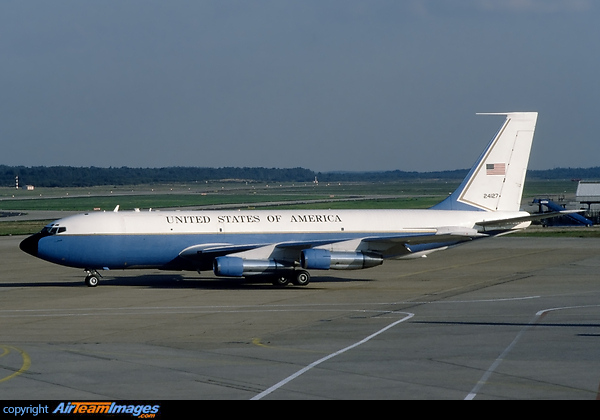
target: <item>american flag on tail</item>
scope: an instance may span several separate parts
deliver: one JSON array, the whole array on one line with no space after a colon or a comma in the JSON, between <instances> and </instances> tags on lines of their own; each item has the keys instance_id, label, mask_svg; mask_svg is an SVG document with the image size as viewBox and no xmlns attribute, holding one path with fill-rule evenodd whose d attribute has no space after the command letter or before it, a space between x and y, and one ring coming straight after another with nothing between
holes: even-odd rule
<instances>
[{"instance_id":1,"label":"american flag on tail","mask_svg":"<svg viewBox=\"0 0 600 420\"><path fill-rule=\"evenodd\" d=\"M486 174L489 175L505 175L506 173L506 164L504 163L497 163L493 164L486 164Z\"/></svg>"}]
</instances>

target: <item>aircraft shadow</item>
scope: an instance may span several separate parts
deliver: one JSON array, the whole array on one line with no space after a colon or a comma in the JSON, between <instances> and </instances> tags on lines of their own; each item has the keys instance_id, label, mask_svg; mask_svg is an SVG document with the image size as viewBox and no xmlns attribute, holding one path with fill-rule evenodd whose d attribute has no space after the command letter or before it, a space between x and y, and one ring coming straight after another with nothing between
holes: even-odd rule
<instances>
[{"instance_id":1,"label":"aircraft shadow","mask_svg":"<svg viewBox=\"0 0 600 420\"><path fill-rule=\"evenodd\" d=\"M447 321L413 321L414 324L433 324L444 325L487 326L505 326L528 327L577 327L596 328L600 327L600 324L569 323L528 323L500 322L485 322ZM600 336L600 334L578 334L582 336Z\"/></svg>"},{"instance_id":2,"label":"aircraft shadow","mask_svg":"<svg viewBox=\"0 0 600 420\"><path fill-rule=\"evenodd\" d=\"M352 279L324 276L312 277L309 286L296 286L292 284L282 287L275 286L267 279L247 279L212 277L192 277L180 274L143 274L138 276L110 277L103 277L97 287L109 286L132 287L143 287L159 289L191 289L224 290L265 289L271 290L286 289L295 289L300 290L309 288L313 290L323 283L343 283L366 282L373 281L369 279ZM68 288L88 287L84 284L83 277L76 280L52 281L12 282L0 282L0 289L5 288L63 287Z\"/></svg>"}]
</instances>

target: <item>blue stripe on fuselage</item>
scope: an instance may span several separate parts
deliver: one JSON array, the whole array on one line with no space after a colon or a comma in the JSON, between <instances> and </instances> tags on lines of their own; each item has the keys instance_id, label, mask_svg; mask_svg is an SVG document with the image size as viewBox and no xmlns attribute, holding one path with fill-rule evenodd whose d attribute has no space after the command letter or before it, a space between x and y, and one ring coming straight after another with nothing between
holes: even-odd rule
<instances>
[{"instance_id":1,"label":"blue stripe on fuselage","mask_svg":"<svg viewBox=\"0 0 600 420\"><path fill-rule=\"evenodd\" d=\"M283 233L261 234L192 234L96 235L54 235L41 238L38 244L38 257L51 262L76 268L97 269L156 268L178 270L187 270L206 269L211 266L214 255L211 253L204 265L201 260L196 263L179 257L179 253L190 246L215 243L236 245L255 244L260 246L284 242L318 242L328 241L335 242L359 238L397 236L399 233L361 233Z\"/></svg>"}]
</instances>

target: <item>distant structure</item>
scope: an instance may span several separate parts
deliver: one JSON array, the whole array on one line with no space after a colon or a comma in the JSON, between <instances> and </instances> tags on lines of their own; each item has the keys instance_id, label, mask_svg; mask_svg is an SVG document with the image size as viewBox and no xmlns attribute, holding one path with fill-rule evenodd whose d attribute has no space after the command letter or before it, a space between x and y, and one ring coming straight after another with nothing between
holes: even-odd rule
<instances>
[{"instance_id":1,"label":"distant structure","mask_svg":"<svg viewBox=\"0 0 600 420\"><path fill-rule=\"evenodd\" d=\"M591 210L592 205L596 204L600 204L600 181L579 181L576 193L576 200L581 204L585 204L588 206L588 210Z\"/></svg>"},{"instance_id":2,"label":"distant structure","mask_svg":"<svg viewBox=\"0 0 600 420\"><path fill-rule=\"evenodd\" d=\"M600 181L591 181L577 180L578 184L574 201L569 201L565 200L565 195L559 195L556 202L549 198L537 198L533 200L533 204L538 204L539 208L538 212L553 211L559 211L564 209L575 210L579 210L578 213L562 216L550 219L545 219L540 222L544 226L568 226L581 225L585 226L600 225Z\"/></svg>"},{"instance_id":3,"label":"distant structure","mask_svg":"<svg viewBox=\"0 0 600 420\"><path fill-rule=\"evenodd\" d=\"M19 188L19 179L18 175L16 176L15 177L15 189L18 190ZM35 189L34 185L27 185L26 184L25 189L31 191Z\"/></svg>"}]
</instances>

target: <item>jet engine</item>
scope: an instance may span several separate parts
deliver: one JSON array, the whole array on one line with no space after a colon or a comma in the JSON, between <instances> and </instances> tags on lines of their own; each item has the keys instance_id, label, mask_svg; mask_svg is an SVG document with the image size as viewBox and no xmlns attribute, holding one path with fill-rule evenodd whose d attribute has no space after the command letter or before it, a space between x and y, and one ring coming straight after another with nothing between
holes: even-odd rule
<instances>
[{"instance_id":1,"label":"jet engine","mask_svg":"<svg viewBox=\"0 0 600 420\"><path fill-rule=\"evenodd\" d=\"M256 260L244 259L239 257L224 256L215 258L213 265L213 271L215 275L220 276L239 277L251 275L266 274L273 274L279 270L288 270L289 272L290 267L285 266L274 260Z\"/></svg>"},{"instance_id":2,"label":"jet engine","mask_svg":"<svg viewBox=\"0 0 600 420\"><path fill-rule=\"evenodd\" d=\"M383 264L383 258L379 255L361 252L333 252L325 249L313 248L311 249L306 249L301 252L301 266L306 269L316 269L325 270L332 269L345 270L362 269L372 267Z\"/></svg>"}]
</instances>

